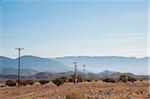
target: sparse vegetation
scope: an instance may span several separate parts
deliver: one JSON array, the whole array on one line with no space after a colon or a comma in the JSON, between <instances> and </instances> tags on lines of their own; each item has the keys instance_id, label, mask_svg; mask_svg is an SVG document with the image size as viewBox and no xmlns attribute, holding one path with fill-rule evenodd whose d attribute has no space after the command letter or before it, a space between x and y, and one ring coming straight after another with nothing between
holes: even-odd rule
<instances>
[{"instance_id":1,"label":"sparse vegetation","mask_svg":"<svg viewBox=\"0 0 150 99\"><path fill-rule=\"evenodd\" d=\"M69 78L68 81L69 82L74 82L73 78Z\"/></svg>"},{"instance_id":2,"label":"sparse vegetation","mask_svg":"<svg viewBox=\"0 0 150 99\"><path fill-rule=\"evenodd\" d=\"M38 82L42 85L50 82L48 81L50 80L41 80Z\"/></svg>"},{"instance_id":3,"label":"sparse vegetation","mask_svg":"<svg viewBox=\"0 0 150 99\"><path fill-rule=\"evenodd\" d=\"M127 76L125 75L121 75L118 81L127 82Z\"/></svg>"},{"instance_id":4,"label":"sparse vegetation","mask_svg":"<svg viewBox=\"0 0 150 99\"><path fill-rule=\"evenodd\" d=\"M7 80L5 83L6 86L16 86L16 81L12 80Z\"/></svg>"},{"instance_id":5,"label":"sparse vegetation","mask_svg":"<svg viewBox=\"0 0 150 99\"><path fill-rule=\"evenodd\" d=\"M38 98L47 99L99 99L101 98L106 99L110 98L117 99L124 99L128 98L133 99L136 97L138 99L148 99L150 98L149 91L149 80L144 80L142 81L140 83L140 81L133 83L125 84L124 82L108 83L104 83L103 81L84 83L80 83L80 82L76 84L70 83L63 84L62 86L58 87L57 88L54 84L50 83L45 86L41 86L38 84L33 85L35 86L30 86L26 87L22 86L21 88L22 90L17 92L18 93L17 96L21 98L21 99L25 97L28 99L33 97L32 96L36 97L38 99ZM16 98L15 94L16 96L17 87L9 87L11 88L5 87L0 87L0 92L4 94L0 94L0 96L2 99L6 99L7 97ZM5 83L3 82L0 84L2 85ZM64 79L63 76L62 78Z\"/></svg>"},{"instance_id":6,"label":"sparse vegetation","mask_svg":"<svg viewBox=\"0 0 150 99\"><path fill-rule=\"evenodd\" d=\"M77 82L83 82L83 77L79 75L77 77ZM69 82L74 82L75 76L73 75L72 74L70 79L69 77Z\"/></svg>"},{"instance_id":7,"label":"sparse vegetation","mask_svg":"<svg viewBox=\"0 0 150 99\"><path fill-rule=\"evenodd\" d=\"M133 82L137 81L137 79L133 77L129 76L128 77L128 81Z\"/></svg>"},{"instance_id":8,"label":"sparse vegetation","mask_svg":"<svg viewBox=\"0 0 150 99\"><path fill-rule=\"evenodd\" d=\"M127 75L121 75L118 81L126 82L130 81L131 82L135 82L137 79L131 76Z\"/></svg>"},{"instance_id":9,"label":"sparse vegetation","mask_svg":"<svg viewBox=\"0 0 150 99\"><path fill-rule=\"evenodd\" d=\"M114 79L110 78L106 78L102 80L105 82L109 82L114 83L116 82Z\"/></svg>"},{"instance_id":10,"label":"sparse vegetation","mask_svg":"<svg viewBox=\"0 0 150 99\"><path fill-rule=\"evenodd\" d=\"M86 79L85 81L89 82L93 81L91 79Z\"/></svg>"},{"instance_id":11,"label":"sparse vegetation","mask_svg":"<svg viewBox=\"0 0 150 99\"><path fill-rule=\"evenodd\" d=\"M5 87L5 85L1 85L0 87Z\"/></svg>"},{"instance_id":12,"label":"sparse vegetation","mask_svg":"<svg viewBox=\"0 0 150 99\"><path fill-rule=\"evenodd\" d=\"M51 81L58 86L59 86L66 82L67 81L67 77L63 76L58 78L57 78L54 80Z\"/></svg>"},{"instance_id":13,"label":"sparse vegetation","mask_svg":"<svg viewBox=\"0 0 150 99\"><path fill-rule=\"evenodd\" d=\"M77 77L77 82L82 82L83 80L84 79L80 76Z\"/></svg>"},{"instance_id":14,"label":"sparse vegetation","mask_svg":"<svg viewBox=\"0 0 150 99\"><path fill-rule=\"evenodd\" d=\"M33 80L19 80L19 85L24 86L28 85L32 85L36 82Z\"/></svg>"}]
</instances>

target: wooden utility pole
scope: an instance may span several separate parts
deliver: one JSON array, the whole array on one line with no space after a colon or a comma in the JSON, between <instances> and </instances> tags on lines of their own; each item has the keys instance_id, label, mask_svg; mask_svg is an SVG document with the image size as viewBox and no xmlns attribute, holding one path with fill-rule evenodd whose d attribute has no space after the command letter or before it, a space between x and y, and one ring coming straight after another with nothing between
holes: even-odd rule
<instances>
[{"instance_id":1,"label":"wooden utility pole","mask_svg":"<svg viewBox=\"0 0 150 99\"><path fill-rule=\"evenodd\" d=\"M20 58L21 50L23 50L23 48L16 48L14 49L18 50L18 73L17 77L18 87L19 87L20 73Z\"/></svg>"},{"instance_id":2,"label":"wooden utility pole","mask_svg":"<svg viewBox=\"0 0 150 99\"><path fill-rule=\"evenodd\" d=\"M87 65L83 65L83 69L84 75L84 82L85 80L85 66Z\"/></svg>"},{"instance_id":3,"label":"wooden utility pole","mask_svg":"<svg viewBox=\"0 0 150 99\"><path fill-rule=\"evenodd\" d=\"M77 81L77 75L78 77L77 70L77 62L72 63L74 64L74 83L78 82Z\"/></svg>"}]
</instances>

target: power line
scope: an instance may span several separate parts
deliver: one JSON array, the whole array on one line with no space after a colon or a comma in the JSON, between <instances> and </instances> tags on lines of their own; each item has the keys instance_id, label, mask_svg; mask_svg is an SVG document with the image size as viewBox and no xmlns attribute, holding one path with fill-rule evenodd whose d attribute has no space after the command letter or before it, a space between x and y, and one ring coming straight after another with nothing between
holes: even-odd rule
<instances>
[{"instance_id":1,"label":"power line","mask_svg":"<svg viewBox=\"0 0 150 99\"><path fill-rule=\"evenodd\" d=\"M16 48L14 49L18 50L18 75L17 75L18 87L19 87L20 74L20 58L21 50L23 50L23 48Z\"/></svg>"}]
</instances>

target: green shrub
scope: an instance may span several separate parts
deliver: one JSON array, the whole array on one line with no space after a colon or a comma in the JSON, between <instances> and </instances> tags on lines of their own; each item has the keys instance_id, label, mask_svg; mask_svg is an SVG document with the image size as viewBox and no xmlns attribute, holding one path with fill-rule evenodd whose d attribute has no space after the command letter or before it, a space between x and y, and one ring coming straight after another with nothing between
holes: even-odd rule
<instances>
[{"instance_id":1,"label":"green shrub","mask_svg":"<svg viewBox=\"0 0 150 99\"><path fill-rule=\"evenodd\" d=\"M51 81L58 86L59 86L67 81L67 77L63 76L59 78L57 78L54 80Z\"/></svg>"},{"instance_id":2,"label":"green shrub","mask_svg":"<svg viewBox=\"0 0 150 99\"><path fill-rule=\"evenodd\" d=\"M48 81L50 80L41 80L38 82L42 85L50 82Z\"/></svg>"},{"instance_id":3,"label":"green shrub","mask_svg":"<svg viewBox=\"0 0 150 99\"><path fill-rule=\"evenodd\" d=\"M106 78L102 80L105 82L109 82L114 83L116 82L114 79L110 78Z\"/></svg>"},{"instance_id":4,"label":"green shrub","mask_svg":"<svg viewBox=\"0 0 150 99\"><path fill-rule=\"evenodd\" d=\"M74 92L66 94L66 99L83 99L81 95L81 94Z\"/></svg>"},{"instance_id":5,"label":"green shrub","mask_svg":"<svg viewBox=\"0 0 150 99\"><path fill-rule=\"evenodd\" d=\"M7 80L5 83L5 85L10 86L16 86L16 82L12 80Z\"/></svg>"}]
</instances>

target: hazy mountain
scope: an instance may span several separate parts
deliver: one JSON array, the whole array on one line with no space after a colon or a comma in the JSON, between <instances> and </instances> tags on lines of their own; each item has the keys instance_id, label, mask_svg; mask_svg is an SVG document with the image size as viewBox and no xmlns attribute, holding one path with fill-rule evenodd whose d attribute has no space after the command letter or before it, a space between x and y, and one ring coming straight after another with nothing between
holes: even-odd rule
<instances>
[{"instance_id":1,"label":"hazy mountain","mask_svg":"<svg viewBox=\"0 0 150 99\"><path fill-rule=\"evenodd\" d=\"M18 71L18 69L14 68L0 68L0 74L3 75L17 75ZM21 69L20 71L20 75L23 76L28 76L35 75L37 72L38 74L38 72L32 69Z\"/></svg>"},{"instance_id":2,"label":"hazy mountain","mask_svg":"<svg viewBox=\"0 0 150 99\"><path fill-rule=\"evenodd\" d=\"M15 61L13 59L1 56L0 57L0 68L6 68L15 67L16 66ZM15 63L15 66L14 65Z\"/></svg>"},{"instance_id":3,"label":"hazy mountain","mask_svg":"<svg viewBox=\"0 0 150 99\"><path fill-rule=\"evenodd\" d=\"M22 56L21 59L21 68L33 69L34 70L40 72L61 72L72 71L74 67L73 66L73 62L78 62L77 67L78 71L83 71L83 64L86 64L86 72L89 72L98 73L101 71L108 69L112 71L125 72L129 72L139 74L139 73L144 74L148 74L148 57L143 58L129 57L125 57L107 56L99 56L95 57L83 56L73 57L75 56L66 57L52 58L54 59L36 57L34 56ZM0 68L17 68L17 63L18 59L13 59L5 57L0 56ZM108 74L106 70L103 74Z\"/></svg>"},{"instance_id":4,"label":"hazy mountain","mask_svg":"<svg viewBox=\"0 0 150 99\"><path fill-rule=\"evenodd\" d=\"M103 71L97 74L95 73L91 73L89 72L85 74L86 79L91 79L95 80L107 78L112 78L117 80L122 75L126 75L131 76L138 79L149 79L149 76L145 75L137 75L130 73L124 73L112 71L106 70L104 71ZM73 71L69 71L67 72L56 73L54 72L38 72L38 73L31 76L32 75L26 76L22 76L19 78L24 79L33 79L40 80L44 79L51 80L56 79L58 77L63 76L72 77L70 76L74 74L74 73ZM16 79L17 79L17 75L6 75L0 74L0 80ZM84 77L83 72L78 72L78 76ZM110 74L106 76L105 73Z\"/></svg>"},{"instance_id":5,"label":"hazy mountain","mask_svg":"<svg viewBox=\"0 0 150 99\"><path fill-rule=\"evenodd\" d=\"M45 79L52 80L58 77L59 76L58 73L50 72L40 72L36 74L30 77L32 77L32 78L40 80Z\"/></svg>"},{"instance_id":6,"label":"hazy mountain","mask_svg":"<svg viewBox=\"0 0 150 99\"><path fill-rule=\"evenodd\" d=\"M61 72L67 70L69 70L69 67L67 67L63 64L53 59L43 58L32 56L22 56L21 59L21 68L24 68L33 69L40 72L50 71L57 72ZM0 68L17 68L17 63L18 59L12 59L4 57L1 57L0 55Z\"/></svg>"},{"instance_id":7,"label":"hazy mountain","mask_svg":"<svg viewBox=\"0 0 150 99\"><path fill-rule=\"evenodd\" d=\"M109 76L120 73L118 72L106 70L103 71L97 74L99 77L105 77Z\"/></svg>"},{"instance_id":8,"label":"hazy mountain","mask_svg":"<svg viewBox=\"0 0 150 99\"><path fill-rule=\"evenodd\" d=\"M55 60L60 62L64 64L65 65L70 66L70 68L73 67L73 62L78 62L78 69L83 70L83 69L82 65L85 64L87 65L86 68L87 71L99 73L99 71L102 71L108 69L112 71L126 72L130 72L138 74L148 74L148 59L150 58L146 57L142 58L130 57L124 57L108 56L99 56L93 57L85 56L81 56L73 57L75 56L71 56L67 57L61 57L55 58Z\"/></svg>"}]
</instances>

